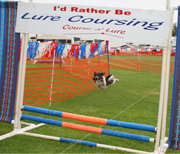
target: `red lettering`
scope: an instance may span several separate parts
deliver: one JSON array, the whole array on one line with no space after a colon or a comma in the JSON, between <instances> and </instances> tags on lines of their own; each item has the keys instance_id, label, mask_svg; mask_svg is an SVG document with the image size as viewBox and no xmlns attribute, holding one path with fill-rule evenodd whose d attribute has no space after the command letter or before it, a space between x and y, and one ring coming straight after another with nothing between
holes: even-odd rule
<instances>
[{"instance_id":1,"label":"red lettering","mask_svg":"<svg viewBox=\"0 0 180 154\"><path fill-rule=\"evenodd\" d=\"M109 29L109 27L106 31L106 32L110 32Z\"/></svg>"},{"instance_id":2,"label":"red lettering","mask_svg":"<svg viewBox=\"0 0 180 154\"><path fill-rule=\"evenodd\" d=\"M91 13L97 13L97 10L93 8L91 8Z\"/></svg>"},{"instance_id":3,"label":"red lettering","mask_svg":"<svg viewBox=\"0 0 180 154\"><path fill-rule=\"evenodd\" d=\"M86 9L87 13L91 13L89 11L91 10L88 8Z\"/></svg>"},{"instance_id":4,"label":"red lettering","mask_svg":"<svg viewBox=\"0 0 180 154\"><path fill-rule=\"evenodd\" d=\"M131 15L131 12L127 11L123 13L126 15Z\"/></svg>"},{"instance_id":5,"label":"red lettering","mask_svg":"<svg viewBox=\"0 0 180 154\"><path fill-rule=\"evenodd\" d=\"M71 12L76 11L74 12L78 12L78 8L76 7L71 7Z\"/></svg>"},{"instance_id":6,"label":"red lettering","mask_svg":"<svg viewBox=\"0 0 180 154\"><path fill-rule=\"evenodd\" d=\"M123 10L115 10L115 14L118 15L124 15L122 14L127 15L131 15L131 12L127 11L123 13Z\"/></svg>"},{"instance_id":7,"label":"red lettering","mask_svg":"<svg viewBox=\"0 0 180 154\"><path fill-rule=\"evenodd\" d=\"M120 15L122 15L123 14L123 10L115 10L115 14Z\"/></svg>"},{"instance_id":8,"label":"red lettering","mask_svg":"<svg viewBox=\"0 0 180 154\"><path fill-rule=\"evenodd\" d=\"M54 11L58 10L57 9L57 8L61 10L59 11L66 11L66 7L61 7L60 9L60 6L54 6Z\"/></svg>"},{"instance_id":9,"label":"red lettering","mask_svg":"<svg viewBox=\"0 0 180 154\"><path fill-rule=\"evenodd\" d=\"M114 33L119 34L117 33L121 34L125 34L126 31L120 30L110 30L110 28L106 29L106 32Z\"/></svg>"},{"instance_id":10,"label":"red lettering","mask_svg":"<svg viewBox=\"0 0 180 154\"><path fill-rule=\"evenodd\" d=\"M85 12L85 9L80 9L79 12Z\"/></svg>"},{"instance_id":11,"label":"red lettering","mask_svg":"<svg viewBox=\"0 0 180 154\"><path fill-rule=\"evenodd\" d=\"M63 29L67 29L69 25L65 25L64 27L63 25Z\"/></svg>"},{"instance_id":12,"label":"red lettering","mask_svg":"<svg viewBox=\"0 0 180 154\"><path fill-rule=\"evenodd\" d=\"M93 13L108 14L112 11L110 10L99 10L92 8L85 8L71 7L71 12L80 12ZM59 7L60 11L66 11L67 8L66 7L54 6L54 11L58 11L57 10ZM116 14L120 15L124 13L123 12L122 10L116 10Z\"/></svg>"},{"instance_id":13,"label":"red lettering","mask_svg":"<svg viewBox=\"0 0 180 154\"><path fill-rule=\"evenodd\" d=\"M100 15L101 14L104 14L106 12L103 10L99 10Z\"/></svg>"},{"instance_id":14,"label":"red lettering","mask_svg":"<svg viewBox=\"0 0 180 154\"><path fill-rule=\"evenodd\" d=\"M65 30L91 30L93 28L81 27L77 27L68 25L64 25L63 28Z\"/></svg>"},{"instance_id":15,"label":"red lettering","mask_svg":"<svg viewBox=\"0 0 180 154\"><path fill-rule=\"evenodd\" d=\"M106 10L106 14L107 14L112 11L110 10Z\"/></svg>"},{"instance_id":16,"label":"red lettering","mask_svg":"<svg viewBox=\"0 0 180 154\"><path fill-rule=\"evenodd\" d=\"M63 11L66 11L66 7L63 7L59 10Z\"/></svg>"},{"instance_id":17,"label":"red lettering","mask_svg":"<svg viewBox=\"0 0 180 154\"><path fill-rule=\"evenodd\" d=\"M126 31L122 31L119 33L124 34L125 34Z\"/></svg>"}]
</instances>

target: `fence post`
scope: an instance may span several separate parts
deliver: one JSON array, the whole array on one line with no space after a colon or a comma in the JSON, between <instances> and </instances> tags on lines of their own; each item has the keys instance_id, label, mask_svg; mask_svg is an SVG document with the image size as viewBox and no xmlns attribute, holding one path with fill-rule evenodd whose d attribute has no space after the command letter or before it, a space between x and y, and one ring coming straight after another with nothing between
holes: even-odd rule
<instances>
[{"instance_id":1,"label":"fence post","mask_svg":"<svg viewBox=\"0 0 180 154\"><path fill-rule=\"evenodd\" d=\"M137 68L140 73L141 71L141 61L139 59L137 62Z\"/></svg>"}]
</instances>

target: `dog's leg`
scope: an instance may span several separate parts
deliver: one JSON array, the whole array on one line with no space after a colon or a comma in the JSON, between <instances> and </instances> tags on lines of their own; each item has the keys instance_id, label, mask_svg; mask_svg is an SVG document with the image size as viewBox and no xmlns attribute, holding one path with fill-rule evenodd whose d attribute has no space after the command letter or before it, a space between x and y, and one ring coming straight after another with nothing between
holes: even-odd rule
<instances>
[{"instance_id":1,"label":"dog's leg","mask_svg":"<svg viewBox=\"0 0 180 154\"><path fill-rule=\"evenodd\" d=\"M107 76L108 80L109 81L114 80L114 75L111 75Z\"/></svg>"},{"instance_id":2,"label":"dog's leg","mask_svg":"<svg viewBox=\"0 0 180 154\"><path fill-rule=\"evenodd\" d=\"M115 84L116 81L119 81L119 79L115 79L115 77L113 80L109 80L108 83L110 85Z\"/></svg>"},{"instance_id":3,"label":"dog's leg","mask_svg":"<svg viewBox=\"0 0 180 154\"><path fill-rule=\"evenodd\" d=\"M117 80L119 83L119 79L115 79L114 77L113 83L111 84L114 84Z\"/></svg>"},{"instance_id":4,"label":"dog's leg","mask_svg":"<svg viewBox=\"0 0 180 154\"><path fill-rule=\"evenodd\" d=\"M102 76L102 81L104 86L106 86L106 80L104 76Z\"/></svg>"},{"instance_id":5,"label":"dog's leg","mask_svg":"<svg viewBox=\"0 0 180 154\"><path fill-rule=\"evenodd\" d=\"M99 86L99 84L97 80L96 79L95 84L96 88L100 87Z\"/></svg>"}]
</instances>

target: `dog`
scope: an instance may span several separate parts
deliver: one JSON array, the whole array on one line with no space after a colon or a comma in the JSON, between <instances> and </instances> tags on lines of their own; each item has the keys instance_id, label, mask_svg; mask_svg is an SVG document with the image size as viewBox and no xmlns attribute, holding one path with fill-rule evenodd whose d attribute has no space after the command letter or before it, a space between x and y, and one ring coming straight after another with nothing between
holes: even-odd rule
<instances>
[{"instance_id":1,"label":"dog","mask_svg":"<svg viewBox=\"0 0 180 154\"><path fill-rule=\"evenodd\" d=\"M108 77L104 77L105 72L104 74L104 72L100 73L94 72L94 75L93 80L95 83L96 88L100 88L102 90L106 89L107 87L108 86L113 84L117 81L119 81L119 79L114 78L114 74L113 76L112 74L107 76Z\"/></svg>"}]
</instances>

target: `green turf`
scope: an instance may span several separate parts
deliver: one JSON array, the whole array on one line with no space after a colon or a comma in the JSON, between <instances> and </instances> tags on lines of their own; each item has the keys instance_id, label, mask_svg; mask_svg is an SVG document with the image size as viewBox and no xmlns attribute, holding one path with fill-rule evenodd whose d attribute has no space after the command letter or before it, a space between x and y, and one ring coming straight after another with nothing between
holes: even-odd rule
<instances>
[{"instance_id":1,"label":"green turf","mask_svg":"<svg viewBox=\"0 0 180 154\"><path fill-rule=\"evenodd\" d=\"M49 66L45 66L40 64L41 65L35 64L26 63L26 68L42 68L47 67Z\"/></svg>"},{"instance_id":2,"label":"green turf","mask_svg":"<svg viewBox=\"0 0 180 154\"><path fill-rule=\"evenodd\" d=\"M66 100L58 102L54 102L51 106L45 105L44 108L79 114L103 118L146 124L156 126L158 113L161 74L157 73L152 73L121 70L111 69L111 73L120 80L105 90L98 89L88 93ZM112 150L74 144L72 143L66 143L54 141L21 135L17 135L0 142L0 152L3 153L127 153L122 151L114 151ZM146 151L153 152L154 148L154 143L148 143L115 137L69 129L56 126L46 125L29 132L62 137L77 139L81 139L93 142L129 148ZM23 112L23 113L57 120L98 127L131 133L149 136L155 138L155 133L141 131L109 126L105 126L66 119L33 113ZM170 75L168 110L167 123L166 135L168 137L170 118L172 87L173 77ZM0 122L0 135L7 133L13 130L13 125L4 122ZM167 153L178 153L179 151L167 149ZM26 67L31 67L30 64Z\"/></svg>"}]
</instances>

